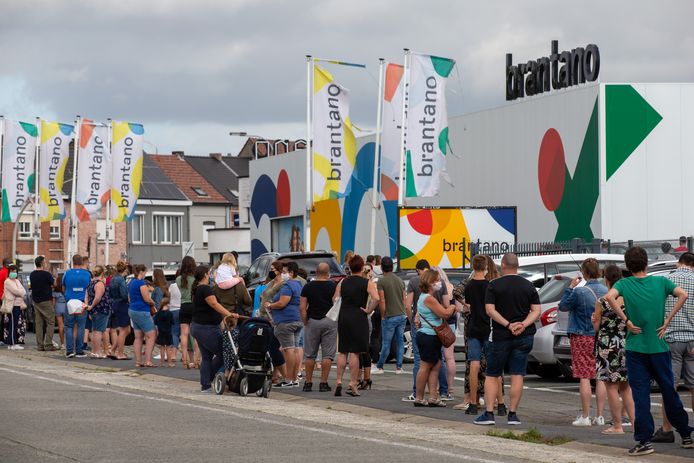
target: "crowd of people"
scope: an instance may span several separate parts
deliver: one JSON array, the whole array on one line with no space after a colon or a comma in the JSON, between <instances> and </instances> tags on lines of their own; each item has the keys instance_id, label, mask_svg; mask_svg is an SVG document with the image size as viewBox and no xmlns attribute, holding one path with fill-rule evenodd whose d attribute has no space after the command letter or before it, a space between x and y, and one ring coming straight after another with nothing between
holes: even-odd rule
<instances>
[{"instance_id":1,"label":"crowd of people","mask_svg":"<svg viewBox=\"0 0 694 463\"><path fill-rule=\"evenodd\" d=\"M492 425L503 415L510 425L522 424L518 414L530 353L541 308L537 289L518 273L519 260L512 252L502 257L499 268L489 256L473 256L471 277L454 287L442 269L432 268L425 259L416 263L417 275L405 283L394 271L393 258L376 256L362 257L351 252L345 256L345 278L334 278L327 263L319 263L311 280L295 261L275 261L252 299L239 272L234 253L226 253L217 268L197 264L192 257L184 257L173 283L168 284L162 270L155 269L149 282L145 266L119 262L113 267L94 266L90 270L80 255L73 256L72 267L55 279L42 255L37 257L30 278L38 351L64 350L67 358L88 356L99 359L131 360L124 351L127 336L134 331L134 363L137 368L156 367L154 353L158 347L159 366L199 368L201 392L211 392L212 379L223 366L222 332L225 320L248 316L267 318L273 325L273 388L298 388L303 377L303 392L313 392L313 379L319 369L318 391L357 397L373 386L372 375L382 375L394 345L395 374L403 374L404 334L408 320L414 357L412 391L401 400L419 407L444 407L454 398L455 358L450 336L459 318L463 318L466 354L463 402L452 408L475 416L474 425ZM581 275L572 280L561 300L558 310L568 312L573 376L579 380L580 410L573 426L607 425L603 434L624 434L624 427L633 425L636 444L629 452L630 456L653 453L652 442L674 442L674 429L680 434L682 447L693 448L687 414L675 387L682 375L694 401L694 297L694 254L685 251L679 259L677 270L666 277L646 275L648 260L645 250L635 246L625 253L625 270L613 264L601 269L598 261L589 257L580 264ZM25 333L25 291L14 264L6 259L0 272L2 340L10 349L22 349ZM651 382L657 382L663 397L664 419L657 431L650 410ZM596 381L597 415L591 418L592 383ZM328 382L333 362L338 367L334 388ZM53 343L54 321L58 323L60 343ZM611 423L604 419L605 402L610 409ZM509 380L507 406L504 375ZM342 383L349 368L348 383Z\"/></svg>"}]
</instances>

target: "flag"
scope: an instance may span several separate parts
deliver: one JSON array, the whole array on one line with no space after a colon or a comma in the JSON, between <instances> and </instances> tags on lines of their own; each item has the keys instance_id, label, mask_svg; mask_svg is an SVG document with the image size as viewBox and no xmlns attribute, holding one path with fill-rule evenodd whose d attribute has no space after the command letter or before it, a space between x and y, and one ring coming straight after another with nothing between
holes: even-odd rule
<instances>
[{"instance_id":1,"label":"flag","mask_svg":"<svg viewBox=\"0 0 694 463\"><path fill-rule=\"evenodd\" d=\"M386 199L397 200L398 180L401 174L402 168L400 164L402 115L403 81L404 67L398 64L388 63L385 72L384 86L383 102L381 145L381 191Z\"/></svg>"},{"instance_id":2,"label":"flag","mask_svg":"<svg viewBox=\"0 0 694 463\"><path fill-rule=\"evenodd\" d=\"M112 159L111 210L111 217L114 222L128 221L132 219L139 194L142 176L143 162L143 152L144 130L143 125L126 122L112 121L112 147L111 151Z\"/></svg>"},{"instance_id":3,"label":"flag","mask_svg":"<svg viewBox=\"0 0 694 463\"><path fill-rule=\"evenodd\" d=\"M77 216L80 221L90 221L92 215L98 212L107 202L110 196L111 180L111 158L108 143L108 127L102 124L87 120L81 122L80 130L78 162L76 180L76 196Z\"/></svg>"},{"instance_id":4,"label":"flag","mask_svg":"<svg viewBox=\"0 0 694 463\"><path fill-rule=\"evenodd\" d=\"M53 220L60 220L66 217L62 191L65 171L69 157L69 144L73 138L74 126L55 122L41 121L39 172L40 217L42 222Z\"/></svg>"},{"instance_id":5,"label":"flag","mask_svg":"<svg viewBox=\"0 0 694 463\"><path fill-rule=\"evenodd\" d=\"M408 85L405 95L405 105L407 109L405 139L406 164L405 193L407 197L426 197L435 196L438 192L441 175L445 175L446 164L445 159L448 142L448 125L445 93L447 80L456 62L451 59L419 54L412 54L409 69Z\"/></svg>"},{"instance_id":6,"label":"flag","mask_svg":"<svg viewBox=\"0 0 694 463\"><path fill-rule=\"evenodd\" d=\"M16 222L20 211L25 202L29 200L34 192L35 170L35 160L37 137L37 126L34 124L16 121L4 120L4 136L2 162L2 222Z\"/></svg>"},{"instance_id":7,"label":"flag","mask_svg":"<svg viewBox=\"0 0 694 463\"><path fill-rule=\"evenodd\" d=\"M313 202L341 197L349 194L348 188L356 160L356 142L351 121L349 115L349 91L335 82L331 74L318 66L314 65L312 124L313 160Z\"/></svg>"}]
</instances>

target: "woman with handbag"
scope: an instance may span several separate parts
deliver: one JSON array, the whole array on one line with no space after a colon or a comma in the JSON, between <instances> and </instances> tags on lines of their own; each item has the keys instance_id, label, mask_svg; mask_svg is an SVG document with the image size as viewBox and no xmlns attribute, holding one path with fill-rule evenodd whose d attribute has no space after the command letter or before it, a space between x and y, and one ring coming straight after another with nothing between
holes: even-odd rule
<instances>
[{"instance_id":1,"label":"woman with handbag","mask_svg":"<svg viewBox=\"0 0 694 463\"><path fill-rule=\"evenodd\" d=\"M420 288L422 292L417 302L418 316L421 326L418 330L416 341L418 346L421 361L419 370L416 379L416 398L414 402L414 407L445 407L446 403L438 398L438 377L441 364L441 353L442 347L447 347L455 341L455 335L446 321L455 311L454 304L445 309L436 299L435 293L441 289L442 284L438 272L434 270L426 270L420 276ZM423 398L425 388L429 386L429 398L427 402Z\"/></svg>"},{"instance_id":2,"label":"woman with handbag","mask_svg":"<svg viewBox=\"0 0 694 463\"><path fill-rule=\"evenodd\" d=\"M25 348L21 345L24 336L22 332L23 319L26 306L24 299L26 292L22 284L17 278L17 266L11 263L8 267L9 272L8 277L5 283L1 309L2 309L4 321L3 342L7 345L9 350L22 350Z\"/></svg>"},{"instance_id":3,"label":"woman with handbag","mask_svg":"<svg viewBox=\"0 0 694 463\"><path fill-rule=\"evenodd\" d=\"M129 284L129 294L130 306L128 314L131 320L135 336L133 347L136 361L135 367L157 367L152 362L152 355L155 344L156 332L152 314L155 305L151 297L152 288L148 286L144 279L146 271L145 265L135 265L133 271L135 277ZM142 349L143 341L145 345L144 360Z\"/></svg>"}]
</instances>

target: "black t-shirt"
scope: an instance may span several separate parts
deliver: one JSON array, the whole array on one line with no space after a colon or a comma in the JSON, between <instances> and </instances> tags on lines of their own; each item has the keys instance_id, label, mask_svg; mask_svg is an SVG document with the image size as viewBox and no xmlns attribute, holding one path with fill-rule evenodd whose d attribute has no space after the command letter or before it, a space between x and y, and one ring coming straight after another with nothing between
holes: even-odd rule
<instances>
[{"instance_id":1,"label":"black t-shirt","mask_svg":"<svg viewBox=\"0 0 694 463\"><path fill-rule=\"evenodd\" d=\"M468 336L472 338L488 340L490 330L490 319L485 310L485 299L486 293L489 283L487 280L478 280L472 279L467 282L464 292L465 302L470 305L469 329Z\"/></svg>"},{"instance_id":2,"label":"black t-shirt","mask_svg":"<svg viewBox=\"0 0 694 463\"><path fill-rule=\"evenodd\" d=\"M212 296L216 297L213 289L208 285L201 284L197 286L193 299L193 309L192 322L204 325L216 325L221 323L222 319L222 315L213 308L209 306L205 300L207 297Z\"/></svg>"},{"instance_id":3,"label":"black t-shirt","mask_svg":"<svg viewBox=\"0 0 694 463\"><path fill-rule=\"evenodd\" d=\"M309 318L317 320L323 319L331 308L333 304L332 298L336 289L336 284L331 280L314 280L309 282L302 288L301 297L306 297L308 305L307 312Z\"/></svg>"},{"instance_id":4,"label":"black t-shirt","mask_svg":"<svg viewBox=\"0 0 694 463\"><path fill-rule=\"evenodd\" d=\"M50 300L52 300L53 286L53 277L50 272L43 270L33 270L30 275L30 282L32 294L32 300L38 303Z\"/></svg>"},{"instance_id":5,"label":"black t-shirt","mask_svg":"<svg viewBox=\"0 0 694 463\"><path fill-rule=\"evenodd\" d=\"M531 305L540 304L538 292L533 284L524 278L517 275L505 275L490 282L488 286L485 299L485 304L494 304L497 311L507 320L512 323L521 322L525 319L530 311ZM492 320L492 341L508 340L515 337L508 328ZM533 323L518 337L532 336L537 332Z\"/></svg>"}]
</instances>

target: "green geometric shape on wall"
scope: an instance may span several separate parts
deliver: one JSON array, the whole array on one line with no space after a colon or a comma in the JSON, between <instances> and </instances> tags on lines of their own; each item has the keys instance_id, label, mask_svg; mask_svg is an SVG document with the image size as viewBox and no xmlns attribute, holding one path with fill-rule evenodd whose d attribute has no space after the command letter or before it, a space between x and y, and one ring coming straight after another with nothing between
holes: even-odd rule
<instances>
[{"instance_id":1,"label":"green geometric shape on wall","mask_svg":"<svg viewBox=\"0 0 694 463\"><path fill-rule=\"evenodd\" d=\"M621 166L657 125L663 118L631 85L605 85L606 119L606 175L608 180Z\"/></svg>"}]
</instances>

